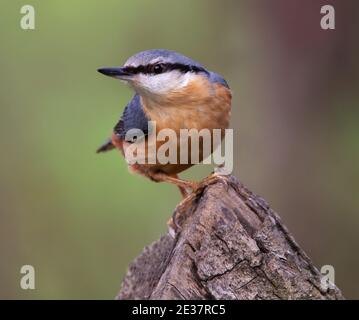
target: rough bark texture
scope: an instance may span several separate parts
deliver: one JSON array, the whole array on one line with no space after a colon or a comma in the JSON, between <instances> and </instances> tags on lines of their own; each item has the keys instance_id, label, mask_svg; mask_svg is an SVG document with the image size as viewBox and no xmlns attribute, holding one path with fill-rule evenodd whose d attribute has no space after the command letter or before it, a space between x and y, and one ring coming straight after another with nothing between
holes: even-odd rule
<instances>
[{"instance_id":1,"label":"rough bark texture","mask_svg":"<svg viewBox=\"0 0 359 320\"><path fill-rule=\"evenodd\" d=\"M265 201L251 192L234 177L230 176L225 178L220 178L203 188L201 192L194 194L176 208L175 219L178 226L175 237L168 233L146 248L143 252L130 266L117 298L122 299L344 299L340 291L335 285L325 289L321 286L321 275L295 241L274 211L270 209Z\"/></svg>"}]
</instances>

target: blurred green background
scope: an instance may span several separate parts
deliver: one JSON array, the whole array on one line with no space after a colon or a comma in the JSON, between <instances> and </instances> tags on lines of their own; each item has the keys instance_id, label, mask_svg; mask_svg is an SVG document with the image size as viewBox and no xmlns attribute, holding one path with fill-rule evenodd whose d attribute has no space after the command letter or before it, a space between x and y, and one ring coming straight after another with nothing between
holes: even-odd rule
<instances>
[{"instance_id":1,"label":"blurred green background","mask_svg":"<svg viewBox=\"0 0 359 320\"><path fill-rule=\"evenodd\" d=\"M120 82L102 76L96 72L97 67L120 65L131 55L139 51L155 48L166 48L184 53L224 76L231 86L234 95L232 125L235 130L235 173L250 189L264 197L281 216L300 244L318 267L327 264L335 266L335 281L347 298L359 298L358 278L359 262L359 76L359 2L354 0L338 1L305 0L239 1L125 1L115 0L35 1L1 0L0 39L0 137L1 147L0 170L0 299L112 299L116 294L129 262L166 230L166 222L180 197L175 187L151 182L138 176L130 175L119 152L96 156L94 151L110 133L132 92ZM320 30L320 7L329 2L336 8L336 31ZM36 13L36 30L25 31L20 28L20 8L26 4L34 5ZM36 290L22 290L19 285L21 265L32 264L36 272ZM198 166L185 173L186 178L199 179L210 172L210 168Z\"/></svg>"}]
</instances>

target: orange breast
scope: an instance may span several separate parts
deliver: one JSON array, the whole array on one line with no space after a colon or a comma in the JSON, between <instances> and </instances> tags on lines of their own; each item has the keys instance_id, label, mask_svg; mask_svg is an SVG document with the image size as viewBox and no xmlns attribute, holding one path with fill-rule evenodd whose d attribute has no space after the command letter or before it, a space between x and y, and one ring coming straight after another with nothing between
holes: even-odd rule
<instances>
[{"instance_id":1,"label":"orange breast","mask_svg":"<svg viewBox=\"0 0 359 320\"><path fill-rule=\"evenodd\" d=\"M144 97L141 98L143 107L149 119L156 122L158 131L165 128L170 128L176 131L180 129L190 129L194 128L200 130L205 128L212 129L221 129L228 128L229 124L231 107L231 93L229 89L220 84L213 84L208 81L206 77L202 76L198 76L196 80L192 81L180 90L174 92L160 99L155 102L148 98Z\"/></svg>"},{"instance_id":2,"label":"orange breast","mask_svg":"<svg viewBox=\"0 0 359 320\"><path fill-rule=\"evenodd\" d=\"M175 131L177 135L177 145L178 163L179 161L180 145L179 134L181 129L208 129L211 131L214 129L221 129L223 139L224 131L229 125L231 109L231 93L229 89L219 84L212 84L204 76L198 76L196 80L191 82L181 90L173 93L155 101L147 97L141 97L141 101L145 112L148 118L156 122L156 135L160 130L169 128ZM142 165L143 170L160 170L171 174L180 172L191 166L191 164L183 165L169 164L163 165L158 163ZM202 152L202 143L200 143L200 161L209 155ZM156 141L156 151L164 143ZM119 145L123 151L123 144L116 141L115 146ZM190 158L190 142L188 145L188 153ZM210 152L213 152L213 144ZM148 148L146 144L146 153Z\"/></svg>"}]
</instances>

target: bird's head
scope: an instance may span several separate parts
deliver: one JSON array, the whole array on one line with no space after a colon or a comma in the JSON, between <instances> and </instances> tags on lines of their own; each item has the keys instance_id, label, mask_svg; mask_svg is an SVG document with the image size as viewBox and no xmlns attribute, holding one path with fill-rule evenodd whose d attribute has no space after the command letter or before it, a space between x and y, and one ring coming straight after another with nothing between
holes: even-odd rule
<instances>
[{"instance_id":1,"label":"bird's head","mask_svg":"<svg viewBox=\"0 0 359 320\"><path fill-rule=\"evenodd\" d=\"M192 82L210 78L210 72L205 69L202 65L185 56L174 51L159 49L140 52L134 55L127 60L123 67L109 67L97 69L100 73L127 82L135 91L141 95L156 98L164 97L171 94L180 92Z\"/></svg>"}]
</instances>

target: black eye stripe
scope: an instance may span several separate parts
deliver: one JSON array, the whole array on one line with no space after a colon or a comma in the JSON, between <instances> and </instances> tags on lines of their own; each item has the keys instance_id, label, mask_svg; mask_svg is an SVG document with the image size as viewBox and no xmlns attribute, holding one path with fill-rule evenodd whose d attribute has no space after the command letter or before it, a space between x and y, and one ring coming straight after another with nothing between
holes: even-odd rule
<instances>
[{"instance_id":1,"label":"black eye stripe","mask_svg":"<svg viewBox=\"0 0 359 320\"><path fill-rule=\"evenodd\" d=\"M199 72L205 72L207 71L203 68L192 65L187 65L179 63L158 63L160 64L155 64L141 65L134 67L129 66L124 68L124 71L133 74L143 73L144 74L154 74L163 73L167 71L176 70L178 70L183 73L190 72L198 73ZM155 70L155 66L160 66L161 68L160 73L159 70Z\"/></svg>"}]
</instances>

